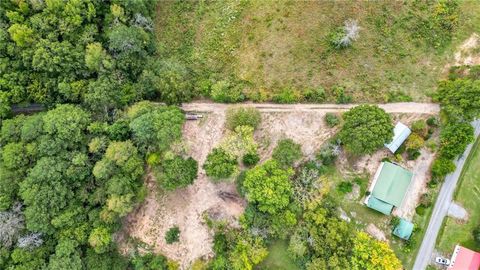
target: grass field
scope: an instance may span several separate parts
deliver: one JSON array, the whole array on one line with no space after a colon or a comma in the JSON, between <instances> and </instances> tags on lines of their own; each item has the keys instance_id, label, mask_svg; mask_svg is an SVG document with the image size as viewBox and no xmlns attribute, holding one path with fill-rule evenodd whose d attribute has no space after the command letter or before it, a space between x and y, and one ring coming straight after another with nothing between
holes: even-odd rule
<instances>
[{"instance_id":1,"label":"grass field","mask_svg":"<svg viewBox=\"0 0 480 270\"><path fill-rule=\"evenodd\" d=\"M288 244L286 241L278 240L272 244L269 248L269 254L265 260L257 267L257 269L274 270L296 270L300 268L296 264L290 259L287 248L288 248Z\"/></svg>"},{"instance_id":2,"label":"grass field","mask_svg":"<svg viewBox=\"0 0 480 270\"><path fill-rule=\"evenodd\" d=\"M480 141L477 141L464 168L460 181L461 181L456 191L454 200L462 205L467 211L469 215L468 222L463 224L458 222L451 218L447 218L445 222L440 236L437 241L437 247L441 252L450 253L452 252L455 245L458 244L476 250L480 250L480 246L474 242L472 234L473 228L480 225L480 145Z\"/></svg>"},{"instance_id":3,"label":"grass field","mask_svg":"<svg viewBox=\"0 0 480 270\"><path fill-rule=\"evenodd\" d=\"M460 1L457 9L434 2L427 4L423 1L385 1L271 1L228 0L224 1L159 1L156 29L161 58L177 58L193 71L197 82L226 79L242 83L248 98L263 101L286 89L298 97L310 89L325 88L327 95L326 102L338 101L338 89L344 88L345 94L357 101L387 102L412 99L419 101L427 100L444 71L443 66L449 62L457 45L480 27L480 5L474 1ZM361 28L358 40L350 48L338 49L330 44L332 35L346 20L357 20Z\"/></svg>"}]
</instances>

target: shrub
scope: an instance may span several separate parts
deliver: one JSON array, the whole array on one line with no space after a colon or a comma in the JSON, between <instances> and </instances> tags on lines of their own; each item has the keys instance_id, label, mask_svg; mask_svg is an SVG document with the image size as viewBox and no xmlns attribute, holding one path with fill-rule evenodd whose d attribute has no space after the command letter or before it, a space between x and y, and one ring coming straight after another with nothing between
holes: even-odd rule
<instances>
[{"instance_id":1,"label":"shrub","mask_svg":"<svg viewBox=\"0 0 480 270\"><path fill-rule=\"evenodd\" d=\"M250 107L246 108L243 107L231 108L227 110L226 115L226 124L227 128L234 131L236 127L241 126L251 126L254 130L259 125L261 121L261 117L260 113L256 108Z\"/></svg>"},{"instance_id":2,"label":"shrub","mask_svg":"<svg viewBox=\"0 0 480 270\"><path fill-rule=\"evenodd\" d=\"M256 153L247 153L242 157L242 161L244 165L250 167L255 165L259 162L260 158L258 154Z\"/></svg>"},{"instance_id":3,"label":"shrub","mask_svg":"<svg viewBox=\"0 0 480 270\"><path fill-rule=\"evenodd\" d=\"M424 143L424 139L415 133L412 133L408 138L406 142L405 141L405 146L407 150L417 150L423 147L425 142Z\"/></svg>"},{"instance_id":4,"label":"shrub","mask_svg":"<svg viewBox=\"0 0 480 270\"><path fill-rule=\"evenodd\" d=\"M472 232L475 243L476 241L477 246L480 246L480 225L477 225L477 226Z\"/></svg>"},{"instance_id":5,"label":"shrub","mask_svg":"<svg viewBox=\"0 0 480 270\"><path fill-rule=\"evenodd\" d=\"M416 208L415 210L418 215L423 216L425 213L425 207L421 205L417 207Z\"/></svg>"},{"instance_id":6,"label":"shrub","mask_svg":"<svg viewBox=\"0 0 480 270\"><path fill-rule=\"evenodd\" d=\"M277 145L273 151L272 158L278 161L281 166L283 167L287 167L292 166L294 162L298 160L302 157L302 153L300 145L294 142L293 140L289 139L284 139L279 141Z\"/></svg>"},{"instance_id":7,"label":"shrub","mask_svg":"<svg viewBox=\"0 0 480 270\"><path fill-rule=\"evenodd\" d=\"M172 227L166 232L165 239L167 243L167 244L171 244L175 242L178 242L179 240L180 231L178 226L173 226L175 227Z\"/></svg>"},{"instance_id":8,"label":"shrub","mask_svg":"<svg viewBox=\"0 0 480 270\"><path fill-rule=\"evenodd\" d=\"M391 118L385 111L377 106L369 105L360 105L351 109L343 115L344 120L344 124L339 134L339 138L345 146L346 150L354 154L370 154L390 141L393 136L393 126Z\"/></svg>"},{"instance_id":9,"label":"shrub","mask_svg":"<svg viewBox=\"0 0 480 270\"><path fill-rule=\"evenodd\" d=\"M345 93L345 89L344 88L339 86L335 86L334 88L333 86L333 92L336 98L336 103L339 104L344 104L351 103L353 99L352 96L349 95Z\"/></svg>"},{"instance_id":10,"label":"shrub","mask_svg":"<svg viewBox=\"0 0 480 270\"><path fill-rule=\"evenodd\" d=\"M215 148L212 152L208 154L206 161L203 166L204 170L206 171L206 175L214 178L215 179L222 179L230 177L237 169L237 162L236 158L226 153L223 149Z\"/></svg>"},{"instance_id":11,"label":"shrub","mask_svg":"<svg viewBox=\"0 0 480 270\"><path fill-rule=\"evenodd\" d=\"M394 228L400 224L400 218L396 216L392 216L390 221L390 225Z\"/></svg>"},{"instance_id":12,"label":"shrub","mask_svg":"<svg viewBox=\"0 0 480 270\"><path fill-rule=\"evenodd\" d=\"M288 87L284 87L286 88L281 89L281 91L277 93L275 93L272 99L273 101L278 103L287 104L294 103L300 101L301 97L300 96L297 92L292 89Z\"/></svg>"},{"instance_id":13,"label":"shrub","mask_svg":"<svg viewBox=\"0 0 480 270\"><path fill-rule=\"evenodd\" d=\"M422 194L420 198L420 205L424 206L426 208L430 207L432 205L433 201L433 199L431 193L427 193L429 192Z\"/></svg>"},{"instance_id":14,"label":"shrub","mask_svg":"<svg viewBox=\"0 0 480 270\"><path fill-rule=\"evenodd\" d=\"M324 102L325 100L326 95L325 94L325 89L322 87L318 87L316 88L311 88L307 89L304 93L304 97L307 102L318 103Z\"/></svg>"},{"instance_id":15,"label":"shrub","mask_svg":"<svg viewBox=\"0 0 480 270\"><path fill-rule=\"evenodd\" d=\"M413 122L411 126L412 131L425 138L427 135L428 129L425 121L423 120L418 120L414 122Z\"/></svg>"},{"instance_id":16,"label":"shrub","mask_svg":"<svg viewBox=\"0 0 480 270\"><path fill-rule=\"evenodd\" d=\"M421 154L419 150L417 149L408 149L407 152L408 157L407 155L408 160L416 160Z\"/></svg>"},{"instance_id":17,"label":"shrub","mask_svg":"<svg viewBox=\"0 0 480 270\"><path fill-rule=\"evenodd\" d=\"M322 164L327 166L333 164L335 161L337 157L340 152L340 146L334 143L329 143L322 145L322 146L316 156L316 159L322 163Z\"/></svg>"},{"instance_id":18,"label":"shrub","mask_svg":"<svg viewBox=\"0 0 480 270\"><path fill-rule=\"evenodd\" d=\"M433 177L437 178L441 178L440 179L444 177L448 174L454 171L456 167L454 163L451 160L444 158L441 157L436 159L433 163L431 171Z\"/></svg>"},{"instance_id":19,"label":"shrub","mask_svg":"<svg viewBox=\"0 0 480 270\"><path fill-rule=\"evenodd\" d=\"M351 192L353 188L353 184L351 182L345 181L343 181L338 185L337 190L340 192L344 194Z\"/></svg>"},{"instance_id":20,"label":"shrub","mask_svg":"<svg viewBox=\"0 0 480 270\"><path fill-rule=\"evenodd\" d=\"M335 28L330 34L328 38L330 43L332 47L339 49L346 48L352 45L353 41L357 40L359 35L360 28L356 20L348 20L344 22L344 26Z\"/></svg>"},{"instance_id":21,"label":"shrub","mask_svg":"<svg viewBox=\"0 0 480 270\"><path fill-rule=\"evenodd\" d=\"M176 156L171 159L164 160L161 165L161 174L158 176L161 186L167 190L175 190L176 188L180 188L185 187L192 184L197 175L198 167L197 161L190 157L185 159L180 156Z\"/></svg>"},{"instance_id":22,"label":"shrub","mask_svg":"<svg viewBox=\"0 0 480 270\"><path fill-rule=\"evenodd\" d=\"M432 116L433 117L428 118L426 122L428 126L433 127L438 127L439 123L439 122L437 118Z\"/></svg>"},{"instance_id":23,"label":"shrub","mask_svg":"<svg viewBox=\"0 0 480 270\"><path fill-rule=\"evenodd\" d=\"M211 90L211 96L213 100L217 102L232 103L233 103L245 100L244 94L243 94L239 85L232 85L229 81L221 80L223 81L219 81L212 85Z\"/></svg>"},{"instance_id":24,"label":"shrub","mask_svg":"<svg viewBox=\"0 0 480 270\"><path fill-rule=\"evenodd\" d=\"M340 123L340 119L339 118L336 114L332 113L326 113L325 117L325 121L328 127L333 127L339 124Z\"/></svg>"}]
</instances>

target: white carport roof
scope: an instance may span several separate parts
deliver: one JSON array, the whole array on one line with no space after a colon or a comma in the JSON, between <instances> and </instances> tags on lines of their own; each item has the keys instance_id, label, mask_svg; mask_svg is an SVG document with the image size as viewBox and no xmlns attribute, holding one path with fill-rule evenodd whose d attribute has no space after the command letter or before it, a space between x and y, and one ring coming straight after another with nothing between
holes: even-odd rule
<instances>
[{"instance_id":1,"label":"white carport roof","mask_svg":"<svg viewBox=\"0 0 480 270\"><path fill-rule=\"evenodd\" d=\"M405 125L400 122L398 122L394 128L394 136L391 142L384 145L394 154L397 150L408 137L411 133L411 130Z\"/></svg>"}]
</instances>

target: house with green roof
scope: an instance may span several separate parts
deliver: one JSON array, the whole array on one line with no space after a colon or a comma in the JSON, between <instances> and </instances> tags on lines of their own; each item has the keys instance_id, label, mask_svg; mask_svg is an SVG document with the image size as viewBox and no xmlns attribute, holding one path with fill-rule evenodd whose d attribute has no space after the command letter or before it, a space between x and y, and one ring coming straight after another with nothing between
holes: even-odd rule
<instances>
[{"instance_id":1,"label":"house with green roof","mask_svg":"<svg viewBox=\"0 0 480 270\"><path fill-rule=\"evenodd\" d=\"M393 233L396 236L400 237L400 238L405 240L409 240L413 232L414 226L414 224L402 218L400 218L398 225L394 228Z\"/></svg>"},{"instance_id":2,"label":"house with green roof","mask_svg":"<svg viewBox=\"0 0 480 270\"><path fill-rule=\"evenodd\" d=\"M370 193L365 200L365 204L369 207L386 215L390 215L394 207L398 207L401 205L409 186L413 176L413 173L395 164L388 162L382 162L374 177L372 184L370 187Z\"/></svg>"}]
</instances>

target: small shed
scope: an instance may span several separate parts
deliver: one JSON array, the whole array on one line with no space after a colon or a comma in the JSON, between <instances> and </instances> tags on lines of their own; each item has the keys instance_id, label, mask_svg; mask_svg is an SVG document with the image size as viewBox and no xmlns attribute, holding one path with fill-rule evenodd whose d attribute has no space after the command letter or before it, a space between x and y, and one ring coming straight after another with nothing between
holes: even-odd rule
<instances>
[{"instance_id":1,"label":"small shed","mask_svg":"<svg viewBox=\"0 0 480 270\"><path fill-rule=\"evenodd\" d=\"M414 224L402 218L400 218L400 221L398 225L394 228L393 233L395 235L405 240L409 240L412 234L414 226Z\"/></svg>"},{"instance_id":2,"label":"small shed","mask_svg":"<svg viewBox=\"0 0 480 270\"><path fill-rule=\"evenodd\" d=\"M408 137L411 133L411 130L405 125L400 122L398 122L394 128L394 137L393 137L391 142L384 145L393 153L395 153L398 149Z\"/></svg>"}]
</instances>

